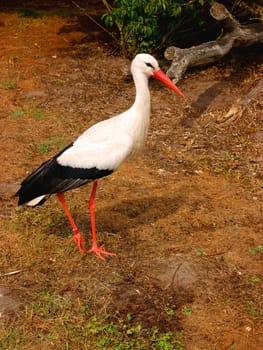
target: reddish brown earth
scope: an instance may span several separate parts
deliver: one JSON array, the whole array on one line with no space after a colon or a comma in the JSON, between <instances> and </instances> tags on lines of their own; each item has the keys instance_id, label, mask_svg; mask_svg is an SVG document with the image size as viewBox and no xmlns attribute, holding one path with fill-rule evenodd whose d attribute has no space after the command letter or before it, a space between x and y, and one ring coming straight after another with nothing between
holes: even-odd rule
<instances>
[{"instance_id":1,"label":"reddish brown earth","mask_svg":"<svg viewBox=\"0 0 263 350\"><path fill-rule=\"evenodd\" d=\"M157 327L163 331L184 332L183 342L186 349L217 349L261 350L263 345L262 253L250 250L262 245L263 222L262 214L263 188L262 153L263 131L262 101L259 97L236 119L223 123L218 123L232 104L256 85L262 75L260 56L251 50L232 54L222 63L188 73L178 85L187 97L184 102L157 81L151 81L152 105L151 125L145 153L139 158L123 165L116 173L100 182L97 199L97 221L99 240L105 242L107 250L117 253L117 257L103 262L90 255L80 256L75 246L68 243L70 227L56 199L52 198L42 207L30 210L25 208L18 210L13 195L20 181L32 170L74 139L77 135L94 123L127 109L134 100L134 85L127 73L129 61L117 55L97 28L91 26L86 34L67 18L51 16L36 19L20 17L15 12L0 12L0 123L1 133L0 224L0 287L5 298L0 306L2 318L11 317L11 325L21 324L27 329L25 320L26 305L30 305L41 291L53 292L81 303L96 296L96 312L111 314L118 311L121 318L132 313L134 324L140 324L144 327ZM69 192L66 196L78 224L90 244L90 230L87 203L90 186ZM46 327L37 319L29 325L33 337ZM17 270L21 272L10 276L3 274ZM160 65L165 69L167 63L160 59ZM167 309L173 309L173 316L167 314ZM54 341L54 349L63 349Z\"/></svg>"}]
</instances>

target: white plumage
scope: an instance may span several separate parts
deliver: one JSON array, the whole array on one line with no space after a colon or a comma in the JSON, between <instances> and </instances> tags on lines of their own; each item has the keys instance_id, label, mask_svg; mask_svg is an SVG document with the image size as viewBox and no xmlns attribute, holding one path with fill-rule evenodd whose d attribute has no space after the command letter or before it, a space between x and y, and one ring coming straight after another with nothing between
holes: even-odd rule
<instances>
[{"instance_id":1,"label":"white plumage","mask_svg":"<svg viewBox=\"0 0 263 350\"><path fill-rule=\"evenodd\" d=\"M65 201L63 193L68 190L78 187L93 181L93 187L90 199L90 209L92 228L92 247L88 252L95 252L99 257L103 259L102 254L107 255L115 255L107 252L102 247L97 247L94 211L94 205L97 183L97 179L109 175L119 167L121 163L131 156L140 152L144 146L149 124L150 114L150 94L148 86L148 81L151 76L157 78L182 97L185 97L180 91L160 69L158 63L155 58L148 54L138 54L134 59L131 65L131 69L136 89L136 95L134 103L128 110L116 116L98 123L89 128L83 133L70 145L58 154L43 164L29 175L21 184L20 188L16 194L19 198L18 205L26 203L31 206L40 205L52 194L56 194L62 205L71 224L73 232L73 239L77 241L80 252L86 251L82 237L78 230L68 209Z\"/></svg>"},{"instance_id":2,"label":"white plumage","mask_svg":"<svg viewBox=\"0 0 263 350\"><path fill-rule=\"evenodd\" d=\"M141 60L151 58L158 70L158 63L151 55L142 54L137 56L137 59L133 61L131 68L136 87L136 98L134 103L131 108L117 116L102 121L92 126L77 138L72 148L67 150L57 159L60 164L66 166L83 167L87 168L96 167L100 169L109 169L116 170L122 162L126 160L131 155L140 152L144 146L149 124L150 112L150 96L148 86L148 79L152 74L152 68L141 64ZM138 74L143 72L144 70L144 74Z\"/></svg>"}]
</instances>

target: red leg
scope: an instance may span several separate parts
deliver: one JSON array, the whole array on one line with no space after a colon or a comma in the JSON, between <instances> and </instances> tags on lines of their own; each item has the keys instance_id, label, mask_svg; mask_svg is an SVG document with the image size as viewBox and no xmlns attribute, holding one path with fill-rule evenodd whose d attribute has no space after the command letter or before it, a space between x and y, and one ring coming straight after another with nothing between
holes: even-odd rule
<instances>
[{"instance_id":1,"label":"red leg","mask_svg":"<svg viewBox=\"0 0 263 350\"><path fill-rule=\"evenodd\" d=\"M92 246L90 250L87 252L94 252L100 259L105 260L102 254L112 256L116 256L116 254L112 253L110 253L104 250L104 245L103 245L99 247L97 244L96 232L95 213L95 200L97 185L97 181L94 181L93 184L92 190L89 201L89 206L91 222L92 234Z\"/></svg>"},{"instance_id":2,"label":"red leg","mask_svg":"<svg viewBox=\"0 0 263 350\"><path fill-rule=\"evenodd\" d=\"M67 206L66 202L64 198L64 193L58 193L57 196L68 218L72 228L73 232L73 237L69 240L71 241L76 240L78 248L81 254L86 250L85 248L84 241L75 223Z\"/></svg>"}]
</instances>

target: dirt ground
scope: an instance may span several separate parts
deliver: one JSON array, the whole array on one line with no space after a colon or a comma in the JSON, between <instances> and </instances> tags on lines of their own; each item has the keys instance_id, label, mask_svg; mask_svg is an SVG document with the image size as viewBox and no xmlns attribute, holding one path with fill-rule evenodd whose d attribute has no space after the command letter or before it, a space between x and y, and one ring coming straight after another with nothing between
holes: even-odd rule
<instances>
[{"instance_id":1,"label":"dirt ground","mask_svg":"<svg viewBox=\"0 0 263 350\"><path fill-rule=\"evenodd\" d=\"M129 61L119 56L103 33L91 23L86 34L72 18L55 15L39 18L23 17L14 12L3 10L0 14L0 123L1 133L0 224L0 320L4 326L18 327L31 336L31 344L17 341L17 346L9 349L66 349L60 337L32 341L56 324L55 318L45 324L44 320L28 311L41 292L54 293L71 302L83 305L89 300L89 306L95 315L118 313L120 318L132 315L132 324L183 334L182 342L186 349L214 349L261 350L263 342L263 296L262 243L263 159L262 150L263 134L262 93L236 118L221 122L231 105L255 86L263 74L262 57L258 48L231 53L223 62L193 71L189 71L178 85L187 97L185 102L157 81L151 81L152 109L151 123L146 149L142 156L125 164L111 176L100 181L97 198L96 216L99 240L118 256L103 262L90 255L80 255L75 245L69 243L70 226L54 196L43 206L35 209L17 208L17 202L13 195L24 177L38 165L56 153L92 124L127 109L133 102L135 88L128 73ZM90 185L65 194L71 209L88 245L91 238L87 203ZM160 59L160 65L165 70L168 63ZM75 345L71 349L85 349Z\"/></svg>"}]
</instances>

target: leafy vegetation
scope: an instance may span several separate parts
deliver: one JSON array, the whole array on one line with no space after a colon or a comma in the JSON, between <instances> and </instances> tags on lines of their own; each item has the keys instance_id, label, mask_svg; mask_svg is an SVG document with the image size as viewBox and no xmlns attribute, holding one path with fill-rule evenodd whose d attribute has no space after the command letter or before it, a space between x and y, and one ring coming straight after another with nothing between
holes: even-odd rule
<instances>
[{"instance_id":1,"label":"leafy vegetation","mask_svg":"<svg viewBox=\"0 0 263 350\"><path fill-rule=\"evenodd\" d=\"M120 350L129 349L138 349L143 350L150 349L183 350L184 347L181 341L182 333L177 336L171 332L161 333L157 328L149 329L144 329L140 324L132 327L127 323L120 320L116 323L111 322L103 324L95 318L88 321L86 326L93 335L97 335L98 343L101 349L105 350L112 349Z\"/></svg>"},{"instance_id":2,"label":"leafy vegetation","mask_svg":"<svg viewBox=\"0 0 263 350\"><path fill-rule=\"evenodd\" d=\"M155 0L151 1L143 0L113 0L113 7L105 0L103 2L107 8L107 12L103 14L102 19L108 27L117 29L118 35L118 42L124 54L133 55L139 52L152 52L161 49L169 43L177 31L190 21L194 27L201 27L205 24L205 19L203 10L212 0L194 0L190 1L176 0Z\"/></svg>"}]
</instances>

